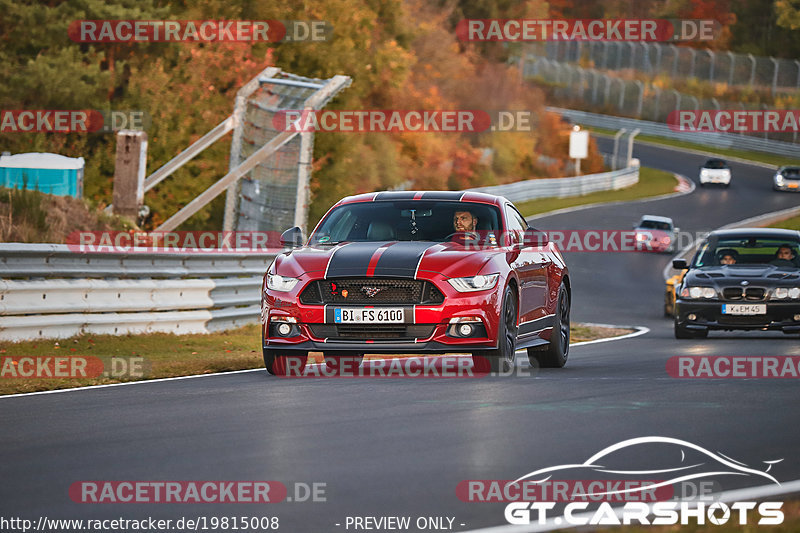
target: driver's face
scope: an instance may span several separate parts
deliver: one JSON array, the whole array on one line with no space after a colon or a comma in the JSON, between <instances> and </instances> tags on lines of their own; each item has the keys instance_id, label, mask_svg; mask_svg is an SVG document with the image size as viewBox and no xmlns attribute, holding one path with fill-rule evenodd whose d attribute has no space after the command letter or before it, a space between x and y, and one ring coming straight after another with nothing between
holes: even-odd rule
<instances>
[{"instance_id":1,"label":"driver's face","mask_svg":"<svg viewBox=\"0 0 800 533\"><path fill-rule=\"evenodd\" d=\"M454 213L453 224L456 231L475 231L477 220L469 211L458 211Z\"/></svg>"},{"instance_id":2,"label":"driver's face","mask_svg":"<svg viewBox=\"0 0 800 533\"><path fill-rule=\"evenodd\" d=\"M721 264L726 265L731 265L736 263L735 259L732 256L728 255L724 255L721 260Z\"/></svg>"},{"instance_id":3,"label":"driver's face","mask_svg":"<svg viewBox=\"0 0 800 533\"><path fill-rule=\"evenodd\" d=\"M776 256L780 259L791 260L793 257L792 251L788 248L787 247L783 247L778 250L778 255Z\"/></svg>"}]
</instances>

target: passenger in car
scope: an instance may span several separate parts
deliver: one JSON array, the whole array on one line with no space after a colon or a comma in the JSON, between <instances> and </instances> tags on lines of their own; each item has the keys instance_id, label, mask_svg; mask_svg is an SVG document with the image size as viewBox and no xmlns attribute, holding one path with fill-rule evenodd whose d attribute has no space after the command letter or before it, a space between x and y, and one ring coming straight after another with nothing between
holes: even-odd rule
<instances>
[{"instance_id":1,"label":"passenger in car","mask_svg":"<svg viewBox=\"0 0 800 533\"><path fill-rule=\"evenodd\" d=\"M774 259L770 261L770 264L777 266L797 266L795 259L795 254L791 245L787 244L783 244L777 249Z\"/></svg>"}]
</instances>

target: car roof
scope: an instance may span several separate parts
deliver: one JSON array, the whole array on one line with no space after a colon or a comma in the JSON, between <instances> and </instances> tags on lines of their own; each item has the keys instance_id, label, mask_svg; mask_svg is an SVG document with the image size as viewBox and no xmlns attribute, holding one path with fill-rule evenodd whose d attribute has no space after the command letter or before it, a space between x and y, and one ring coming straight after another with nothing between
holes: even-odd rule
<instances>
[{"instance_id":1,"label":"car roof","mask_svg":"<svg viewBox=\"0 0 800 533\"><path fill-rule=\"evenodd\" d=\"M713 162L716 163L716 162L720 162L724 164L727 164L727 161L723 159L717 158L711 158L706 161L706 165Z\"/></svg>"},{"instance_id":2,"label":"car roof","mask_svg":"<svg viewBox=\"0 0 800 533\"><path fill-rule=\"evenodd\" d=\"M640 222L645 221L653 221L662 222L673 223L673 220L671 218L667 217L652 215L643 215L640 220Z\"/></svg>"},{"instance_id":3,"label":"car roof","mask_svg":"<svg viewBox=\"0 0 800 533\"><path fill-rule=\"evenodd\" d=\"M793 241L800 241L800 232L793 230L774 228L740 228L736 229L718 230L710 233L706 239L735 239L755 237L756 238L772 238Z\"/></svg>"},{"instance_id":4,"label":"car roof","mask_svg":"<svg viewBox=\"0 0 800 533\"><path fill-rule=\"evenodd\" d=\"M366 193L346 197L337 202L336 206L346 204L364 202L397 201L407 201L428 200L462 202L471 202L498 205L502 205L508 201L505 197L472 191L383 191Z\"/></svg>"}]
</instances>

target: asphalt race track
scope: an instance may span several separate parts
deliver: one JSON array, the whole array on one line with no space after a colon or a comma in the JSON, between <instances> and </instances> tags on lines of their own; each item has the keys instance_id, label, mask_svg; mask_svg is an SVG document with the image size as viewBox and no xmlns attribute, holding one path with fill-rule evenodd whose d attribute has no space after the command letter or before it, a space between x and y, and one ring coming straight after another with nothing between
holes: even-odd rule
<instances>
[{"instance_id":1,"label":"asphalt race track","mask_svg":"<svg viewBox=\"0 0 800 533\"><path fill-rule=\"evenodd\" d=\"M462 503L455 494L461 480L484 479L510 480L547 466L581 462L603 448L628 438L656 435L684 439L759 468L763 460L785 459L770 471L781 483L800 479L800 383L797 379L695 380L670 378L665 369L667 358L679 355L800 355L798 337L774 333L711 333L707 340L674 340L671 320L662 317L663 269L670 254L629 253L567 253L573 284L573 321L645 326L650 331L638 337L573 347L566 369L539 371L537 376L442 379L279 379L259 371L1 399L2 514L30 518L158 518L242 516L278 516L281 532L355 531L344 524L347 516L454 517L453 530L463 531L504 524L504 503ZM537 219L533 225L542 229L630 229L643 213L667 215L684 231L706 231L727 223L799 204L800 196L772 191L769 168L732 163L732 187L699 189L692 194L657 200L587 209ZM67 495L71 483L84 480L276 480L291 488L295 482L325 484L325 501L264 504L78 504ZM634 154L645 164L694 178L705 157L637 144ZM725 490L766 484L764 480L743 476L725 479ZM650 457L637 457L645 467Z\"/></svg>"}]
</instances>

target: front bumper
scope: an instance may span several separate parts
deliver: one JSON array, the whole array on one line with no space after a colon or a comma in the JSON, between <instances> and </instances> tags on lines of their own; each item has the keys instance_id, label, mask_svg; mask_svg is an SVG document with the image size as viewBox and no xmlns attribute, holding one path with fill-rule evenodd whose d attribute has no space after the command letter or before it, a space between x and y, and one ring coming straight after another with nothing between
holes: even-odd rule
<instances>
[{"instance_id":1,"label":"front bumper","mask_svg":"<svg viewBox=\"0 0 800 533\"><path fill-rule=\"evenodd\" d=\"M446 298L442 304L426 305L383 304L374 306L333 304L321 305L305 305L283 293L266 292L262 312L264 319L262 326L263 348L272 350L306 352L311 351L377 353L444 353L493 349L497 347L500 311L504 280L501 279L494 289L472 293L459 293L445 284L436 283ZM348 328L335 322L335 308L404 308L403 323L352 325ZM474 335L467 337L455 337L451 318L470 317L476 320ZM270 323L287 318L294 320L290 336L278 336ZM350 333L343 333L346 328Z\"/></svg>"},{"instance_id":2,"label":"front bumper","mask_svg":"<svg viewBox=\"0 0 800 533\"><path fill-rule=\"evenodd\" d=\"M701 184L729 184L731 180L731 175L726 173L727 174L720 174L700 175L699 178Z\"/></svg>"},{"instance_id":3,"label":"front bumper","mask_svg":"<svg viewBox=\"0 0 800 533\"><path fill-rule=\"evenodd\" d=\"M780 330L786 333L800 333L800 321L793 320L795 315L800 315L800 302L742 302L702 301L678 299L675 305L675 316L678 324L688 329L697 331L712 330ZM768 307L765 315L731 315L722 313L722 303L732 304L743 303L764 304ZM691 321L688 315L695 315Z\"/></svg>"},{"instance_id":4,"label":"front bumper","mask_svg":"<svg viewBox=\"0 0 800 533\"><path fill-rule=\"evenodd\" d=\"M792 180L784 180L780 185L777 182L773 182L773 188L776 190L783 191L800 192L800 181Z\"/></svg>"}]
</instances>

